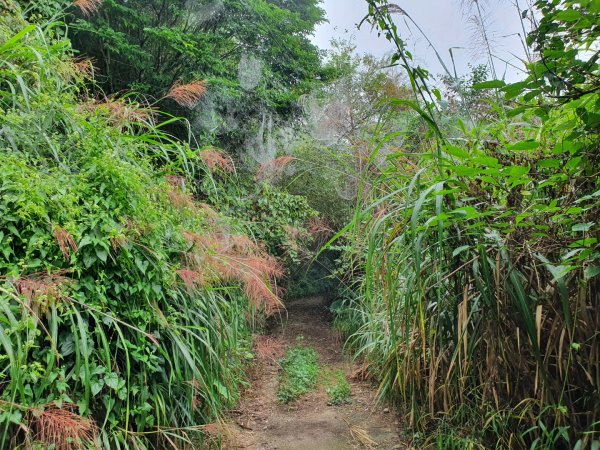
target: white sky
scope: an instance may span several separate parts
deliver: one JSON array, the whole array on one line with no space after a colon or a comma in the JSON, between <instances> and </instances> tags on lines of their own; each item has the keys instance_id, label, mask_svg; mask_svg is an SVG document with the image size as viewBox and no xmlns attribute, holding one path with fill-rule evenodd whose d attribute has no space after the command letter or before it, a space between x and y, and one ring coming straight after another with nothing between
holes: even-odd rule
<instances>
[{"instance_id":1,"label":"white sky","mask_svg":"<svg viewBox=\"0 0 600 450\"><path fill-rule=\"evenodd\" d=\"M455 58L458 75L469 73L468 64L486 63L488 55L483 51L474 51L474 31L467 18L461 12L459 0L398 0L389 3L396 3L405 10L427 35L437 49L448 68L452 71L452 66L448 49L452 47L463 47L453 50ZM331 39L354 36L358 52L383 56L391 51L392 45L383 36L378 38L376 30L371 31L369 24L364 23L360 31L355 27L367 13L367 2L363 0L324 0L322 6L326 11L329 22L318 26L312 41L321 48L327 49ZM515 33L523 34L518 13L512 1L504 0L480 1L480 5L485 8L485 14L494 54L521 68L524 51L519 37ZM400 34L408 43L408 47L419 64L436 75L441 74L443 69L433 51L415 27L401 15L395 14L394 18L398 26ZM522 72L495 58L494 62L498 77L512 81L522 78Z\"/></svg>"}]
</instances>

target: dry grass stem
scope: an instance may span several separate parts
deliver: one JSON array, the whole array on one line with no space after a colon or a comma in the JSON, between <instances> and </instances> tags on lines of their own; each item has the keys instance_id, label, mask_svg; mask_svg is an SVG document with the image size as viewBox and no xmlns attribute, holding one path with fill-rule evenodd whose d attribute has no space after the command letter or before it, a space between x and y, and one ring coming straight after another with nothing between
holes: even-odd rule
<instances>
[{"instance_id":1,"label":"dry grass stem","mask_svg":"<svg viewBox=\"0 0 600 450\"><path fill-rule=\"evenodd\" d=\"M362 445L369 449L377 446L377 442L372 439L366 430L355 425L351 425L348 421L344 419L347 424L349 428L350 433L353 439L357 441Z\"/></svg>"},{"instance_id":2,"label":"dry grass stem","mask_svg":"<svg viewBox=\"0 0 600 450\"><path fill-rule=\"evenodd\" d=\"M42 411L32 410L32 422L30 427L35 433L35 440L41 442L49 448L57 450L73 450L97 448L97 426L91 419L85 418L74 413L75 405L63 404L60 408L53 404L45 406Z\"/></svg>"}]
</instances>

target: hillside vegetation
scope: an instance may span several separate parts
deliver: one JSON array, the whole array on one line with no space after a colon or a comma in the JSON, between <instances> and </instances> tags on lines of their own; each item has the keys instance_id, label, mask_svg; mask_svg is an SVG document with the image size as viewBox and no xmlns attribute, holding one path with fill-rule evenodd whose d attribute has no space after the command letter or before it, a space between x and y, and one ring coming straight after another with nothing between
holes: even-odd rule
<instances>
[{"instance_id":1,"label":"hillside vegetation","mask_svg":"<svg viewBox=\"0 0 600 450\"><path fill-rule=\"evenodd\" d=\"M97 99L90 96L84 83L91 75L91 62L76 58L61 22L30 24L24 21L15 5L5 8L0 21L0 105L2 112L0 119L0 283L0 447L52 445L56 448L75 448L99 445L105 448L159 448L201 445L203 425L211 423L238 398L245 363L251 356L249 338L253 314L273 313L281 307L276 282L285 269L252 234L247 221L230 218L195 199L199 185L212 186L211 197L215 198L221 178L235 184L234 166L229 157L213 149L195 150L161 131L169 121L157 122L158 112L128 96ZM165 96L183 104L197 102L205 90L203 83L176 84ZM302 218L313 214L302 203L288 199ZM274 234L280 230L273 221L269 227Z\"/></svg>"},{"instance_id":2,"label":"hillside vegetation","mask_svg":"<svg viewBox=\"0 0 600 450\"><path fill-rule=\"evenodd\" d=\"M600 53L599 0L534 0L512 4L523 25L524 72L518 82L503 80L491 33L485 27L486 4L474 0L460 3L477 27L486 61L463 76L434 49L444 73L435 77L408 51L407 29L429 39L412 17L409 5L367 0L368 14L359 26L371 29L394 46L391 57L358 56L353 41L338 40L324 53L309 38L326 16L318 0L127 1L123 0L0 0L0 448L108 449L219 448L221 425L248 385L247 371L261 351L256 339L269 315L285 321L284 302L313 295L329 301L335 324L357 366L355 375L378 386L378 399L400 413L406 441L416 448L598 449L600 445ZM297 345L282 353L279 391L268 394L287 403L325 383L331 406L350 409L353 393L344 373L323 370L313 349ZM361 431L362 443L375 442ZM354 438L357 428L346 422Z\"/></svg>"}]
</instances>

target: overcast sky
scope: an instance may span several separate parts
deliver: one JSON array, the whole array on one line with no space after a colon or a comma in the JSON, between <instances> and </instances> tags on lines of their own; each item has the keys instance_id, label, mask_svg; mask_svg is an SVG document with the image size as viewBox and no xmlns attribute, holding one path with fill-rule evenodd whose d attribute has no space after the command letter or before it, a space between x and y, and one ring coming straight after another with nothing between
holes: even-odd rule
<instances>
[{"instance_id":1,"label":"overcast sky","mask_svg":"<svg viewBox=\"0 0 600 450\"><path fill-rule=\"evenodd\" d=\"M458 74L469 73L468 64L486 63L487 59L486 53L480 48L475 37L482 35L475 32L473 26L460 8L460 0L398 0L396 3L405 10L427 35L437 49L451 71L452 66L448 50L452 47L460 47L453 50ZM376 31L371 31L369 24L364 24L359 31L356 26L367 13L367 2L363 0L324 0L322 6L326 11L329 22L319 26L313 38L314 42L321 48L327 49L331 39L354 36L358 52L383 56L391 51L392 45L383 37L377 37ZM521 68L524 51L518 33L523 34L518 13L510 0L479 2L486 9L485 14L494 55ZM409 48L420 65L428 69L435 75L443 73L442 67L430 46L414 26L401 15L395 14L395 19L402 37L407 40ZM498 77L512 81L522 78L522 72L512 67L499 59L494 60Z\"/></svg>"}]
</instances>

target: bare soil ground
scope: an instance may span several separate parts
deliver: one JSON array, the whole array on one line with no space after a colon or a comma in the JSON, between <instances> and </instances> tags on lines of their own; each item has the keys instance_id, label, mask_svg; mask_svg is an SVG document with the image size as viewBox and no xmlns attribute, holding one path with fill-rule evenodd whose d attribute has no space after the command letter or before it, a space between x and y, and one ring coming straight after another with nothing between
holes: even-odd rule
<instances>
[{"instance_id":1,"label":"bare soil ground","mask_svg":"<svg viewBox=\"0 0 600 450\"><path fill-rule=\"evenodd\" d=\"M348 357L342 353L342 340L332 329L324 298L315 297L295 301L287 305L287 316L281 317L268 336L261 336L257 341L257 361L251 372L251 386L245 393L237 409L230 413L229 436L224 448L258 450L335 450L364 448L397 449L407 448L399 438L399 418L382 405L376 405L375 388L371 382L356 379L356 368ZM321 368L342 369L350 382L352 395L350 404L338 406L329 406L327 394L321 382L316 391L309 393L291 405L283 405L277 401L277 391L280 359L287 348L299 344L310 346L317 351Z\"/></svg>"}]
</instances>

